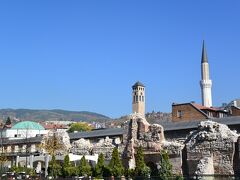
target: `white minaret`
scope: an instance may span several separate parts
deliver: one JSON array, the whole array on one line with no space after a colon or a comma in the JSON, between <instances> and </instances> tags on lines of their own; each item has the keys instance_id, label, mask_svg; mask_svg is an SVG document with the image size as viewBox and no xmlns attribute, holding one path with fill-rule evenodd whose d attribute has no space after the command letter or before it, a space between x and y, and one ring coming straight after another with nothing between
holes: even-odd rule
<instances>
[{"instance_id":1,"label":"white minaret","mask_svg":"<svg viewBox=\"0 0 240 180\"><path fill-rule=\"evenodd\" d=\"M208 107L212 107L212 95L211 91L212 85L212 81L210 79L209 66L208 61L207 54L204 42L203 40L202 54L201 67L201 74L202 78L200 82L201 89L202 93L202 105Z\"/></svg>"}]
</instances>

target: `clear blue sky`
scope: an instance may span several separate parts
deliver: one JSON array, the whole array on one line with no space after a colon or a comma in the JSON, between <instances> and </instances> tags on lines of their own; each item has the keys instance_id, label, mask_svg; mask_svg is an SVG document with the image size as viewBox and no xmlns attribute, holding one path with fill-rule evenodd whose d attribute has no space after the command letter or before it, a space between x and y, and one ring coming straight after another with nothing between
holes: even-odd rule
<instances>
[{"instance_id":1,"label":"clear blue sky","mask_svg":"<svg viewBox=\"0 0 240 180\"><path fill-rule=\"evenodd\" d=\"M240 96L239 72L240 68L240 2L236 0L229 1L209 0L190 1L128 0L117 1L109 0L86 0L82 1L76 0L40 0L36 1L30 0L2 0L0 6L0 108L62 109L73 110L86 110L100 113L113 117L117 117L131 113L131 87L135 81L139 80L146 85L147 111L157 111L170 112L172 102L188 102L192 101L201 102L200 89L199 83L202 39L205 39L210 63L211 77L213 81L213 104L218 107L223 102L227 102Z\"/></svg>"}]
</instances>

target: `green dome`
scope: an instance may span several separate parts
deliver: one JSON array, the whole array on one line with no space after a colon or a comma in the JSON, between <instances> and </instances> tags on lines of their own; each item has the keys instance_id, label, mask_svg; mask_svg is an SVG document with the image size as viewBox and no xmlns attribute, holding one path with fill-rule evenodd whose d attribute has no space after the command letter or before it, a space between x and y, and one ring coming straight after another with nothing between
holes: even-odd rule
<instances>
[{"instance_id":1,"label":"green dome","mask_svg":"<svg viewBox=\"0 0 240 180\"><path fill-rule=\"evenodd\" d=\"M11 129L23 129L38 130L45 130L45 128L41 125L35 122L29 121L22 121L24 122L20 122L14 125Z\"/></svg>"}]
</instances>

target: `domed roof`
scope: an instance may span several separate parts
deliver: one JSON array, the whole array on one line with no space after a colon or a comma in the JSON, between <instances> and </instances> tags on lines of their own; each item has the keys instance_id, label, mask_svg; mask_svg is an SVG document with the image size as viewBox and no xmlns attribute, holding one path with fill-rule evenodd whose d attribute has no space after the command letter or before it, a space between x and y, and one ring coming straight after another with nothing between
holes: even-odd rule
<instances>
[{"instance_id":1,"label":"domed roof","mask_svg":"<svg viewBox=\"0 0 240 180\"><path fill-rule=\"evenodd\" d=\"M137 81L132 87L139 87L137 86L145 87L141 82Z\"/></svg>"},{"instance_id":2,"label":"domed roof","mask_svg":"<svg viewBox=\"0 0 240 180\"><path fill-rule=\"evenodd\" d=\"M41 125L35 122L29 121L22 121L24 122L20 122L14 125L11 129L22 129L37 130L45 130L45 128Z\"/></svg>"}]
</instances>

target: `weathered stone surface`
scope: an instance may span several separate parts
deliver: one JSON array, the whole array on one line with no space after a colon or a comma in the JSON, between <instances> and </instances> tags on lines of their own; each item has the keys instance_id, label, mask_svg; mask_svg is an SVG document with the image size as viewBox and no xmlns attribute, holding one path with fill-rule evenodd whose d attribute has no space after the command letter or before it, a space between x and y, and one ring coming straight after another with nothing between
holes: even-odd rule
<instances>
[{"instance_id":1,"label":"weathered stone surface","mask_svg":"<svg viewBox=\"0 0 240 180\"><path fill-rule=\"evenodd\" d=\"M71 152L75 154L82 155L90 155L92 151L93 147L93 144L88 140L82 138L78 140L73 142L72 145Z\"/></svg>"},{"instance_id":2,"label":"weathered stone surface","mask_svg":"<svg viewBox=\"0 0 240 180\"><path fill-rule=\"evenodd\" d=\"M203 158L202 158L199 162L197 166L197 168L195 172L196 175L210 175L214 174L213 158L211 157L205 157Z\"/></svg>"},{"instance_id":3,"label":"weathered stone surface","mask_svg":"<svg viewBox=\"0 0 240 180\"><path fill-rule=\"evenodd\" d=\"M162 149L166 151L168 153L170 162L171 162L173 169L173 174L182 174L182 150L184 146L184 145L177 142L173 142L165 141L162 143Z\"/></svg>"},{"instance_id":4,"label":"weathered stone surface","mask_svg":"<svg viewBox=\"0 0 240 180\"><path fill-rule=\"evenodd\" d=\"M104 138L106 139L101 139L95 144L90 142L90 140L83 139L83 138L79 140L73 142L72 145L71 152L75 154L84 155L100 154L101 153L104 155L106 160L110 160L111 158L111 154L113 150L113 148L121 142L120 139L114 139L116 140L111 139L108 137ZM121 153L121 148L119 148L120 150Z\"/></svg>"},{"instance_id":5,"label":"weathered stone surface","mask_svg":"<svg viewBox=\"0 0 240 180\"><path fill-rule=\"evenodd\" d=\"M202 121L199 125L198 129L192 132L188 137L186 141L186 158L188 169L188 174L193 175L203 173L207 174L208 173L220 174L225 175L234 175L233 163L233 159L235 151L235 142L237 141L238 135L236 132L230 130L226 125L217 123L212 121ZM210 162L211 158L213 162L213 170L209 171L205 171L204 167L209 167Z\"/></svg>"},{"instance_id":6,"label":"weathered stone surface","mask_svg":"<svg viewBox=\"0 0 240 180\"><path fill-rule=\"evenodd\" d=\"M93 153L98 154L103 153L105 157L106 160L110 160L111 159L111 155L114 147L116 147L113 143L113 139L111 139L108 137L107 137L104 139L99 140L99 142L94 145L93 149Z\"/></svg>"},{"instance_id":7,"label":"weathered stone surface","mask_svg":"<svg viewBox=\"0 0 240 180\"><path fill-rule=\"evenodd\" d=\"M127 136L124 144L126 145L124 150L123 157L125 161L125 165L130 169L135 169L135 158L136 148L141 147L143 148L146 163L152 163L157 166L159 162L160 158L160 154L161 150L166 150L168 153L173 165L173 169L174 173L181 174L182 156L181 151L184 146L176 142L167 142L164 137L164 131L162 126L158 124L149 124L144 117L136 113L129 116L129 123L125 125L126 132Z\"/></svg>"}]
</instances>

